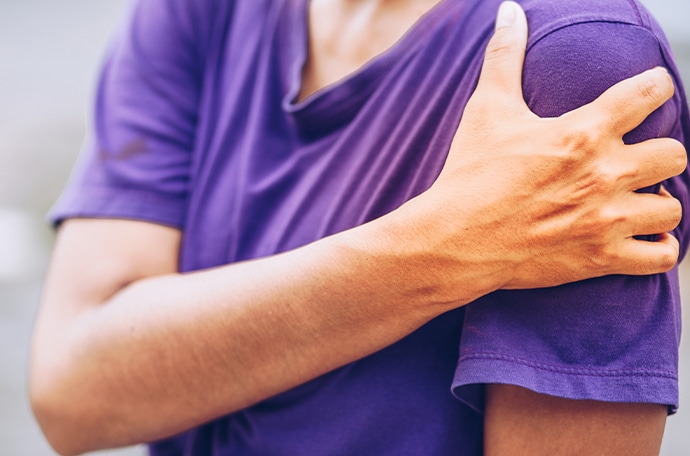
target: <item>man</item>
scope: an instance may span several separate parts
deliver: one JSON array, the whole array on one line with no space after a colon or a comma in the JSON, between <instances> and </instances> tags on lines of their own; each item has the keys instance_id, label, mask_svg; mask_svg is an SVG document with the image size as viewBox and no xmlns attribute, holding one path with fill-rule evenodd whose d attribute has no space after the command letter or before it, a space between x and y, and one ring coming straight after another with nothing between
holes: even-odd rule
<instances>
[{"instance_id":1,"label":"man","mask_svg":"<svg viewBox=\"0 0 690 456\"><path fill-rule=\"evenodd\" d=\"M667 410L676 406L673 388L674 274L645 277L609 277L563 290L529 291L527 297L487 294L500 289L547 287L610 274L654 275L672 269L678 257L680 202L687 200L686 177L666 180L683 172L686 160L683 145L669 138L625 146L622 137L655 112L636 134L683 137L678 118L687 109L664 70L654 69L614 86L592 104L557 118L537 118L524 104L520 79L527 34L524 13L514 2L502 5L476 92L471 99L496 5L492 2L290 2L208 2L144 0L138 3L125 34L112 52L99 89L95 141L53 216L62 223L36 329L31 386L34 409L51 443L64 454L162 439L151 447L153 454L465 454L496 453L554 454L553 447L583 453L604 448L614 455L657 452ZM572 90L548 89L541 66L564 67L558 53L539 63L535 45L550 53L566 29L587 40L580 26L621 27L622 57L632 32L656 38L651 27L625 23L619 10L591 18L592 1L581 4L584 18L574 18L569 6L547 1L528 4L533 29L524 82L526 98L536 110L565 109L613 83L600 75ZM657 41L634 45L642 57L624 70L637 72L664 63ZM625 20L643 22L633 4L627 3ZM658 194L635 191L665 181ZM618 339L622 323L637 336ZM537 359L523 359L512 350L526 350ZM659 333L653 345L639 340ZM614 338L601 339L599 324ZM603 43L593 56L611 51ZM658 234L654 243L636 238ZM482 402L484 384L488 384L486 408ZM562 334L573 343L561 348Z\"/></svg>"}]
</instances>

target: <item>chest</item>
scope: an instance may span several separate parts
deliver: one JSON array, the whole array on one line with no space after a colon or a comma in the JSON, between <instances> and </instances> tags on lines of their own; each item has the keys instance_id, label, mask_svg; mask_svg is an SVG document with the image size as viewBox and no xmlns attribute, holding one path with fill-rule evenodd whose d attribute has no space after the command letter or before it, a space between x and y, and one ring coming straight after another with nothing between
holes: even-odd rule
<instances>
[{"instance_id":1,"label":"chest","mask_svg":"<svg viewBox=\"0 0 690 456\"><path fill-rule=\"evenodd\" d=\"M260 24L244 18L231 28L217 54L209 57L199 132L193 156L193 179L188 204L188 218L183 245L182 267L185 271L283 252L384 215L428 188L440 172L456 129L479 72L485 35L479 32L469 37L458 19L437 8L429 12L389 48L352 73L302 100L298 98L309 50L308 21L302 10L288 8L261 16ZM295 2L285 1L284 5L293 7Z\"/></svg>"}]
</instances>

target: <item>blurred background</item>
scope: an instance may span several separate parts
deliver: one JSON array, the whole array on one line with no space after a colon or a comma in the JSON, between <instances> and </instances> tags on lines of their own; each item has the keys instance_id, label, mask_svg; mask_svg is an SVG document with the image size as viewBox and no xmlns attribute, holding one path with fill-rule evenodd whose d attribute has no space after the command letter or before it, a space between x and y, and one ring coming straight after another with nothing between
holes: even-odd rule
<instances>
[{"instance_id":1,"label":"blurred background","mask_svg":"<svg viewBox=\"0 0 690 456\"><path fill-rule=\"evenodd\" d=\"M88 121L89 106L101 57L110 37L128 8L129 0L0 0L0 455L19 456L53 456L32 417L26 396L27 356L31 330L53 237L44 220L45 213L57 197L77 156ZM690 5L687 0L643 0L665 28L674 49L686 86L690 88ZM662 449L663 456L690 456L690 336L685 335L681 352L681 412L669 419ZM94 453L101 456L140 456L144 454L142 446L120 450ZM685 310L690 309L690 264L681 267L684 283Z\"/></svg>"}]
</instances>

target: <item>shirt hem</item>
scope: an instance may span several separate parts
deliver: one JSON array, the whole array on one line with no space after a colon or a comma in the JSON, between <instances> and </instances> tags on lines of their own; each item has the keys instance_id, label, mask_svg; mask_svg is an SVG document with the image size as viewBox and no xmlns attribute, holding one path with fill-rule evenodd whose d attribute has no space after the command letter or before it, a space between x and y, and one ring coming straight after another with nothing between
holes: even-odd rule
<instances>
[{"instance_id":1,"label":"shirt hem","mask_svg":"<svg viewBox=\"0 0 690 456\"><path fill-rule=\"evenodd\" d=\"M84 189L85 196L65 194L49 212L47 216L48 222L57 227L65 220L73 218L108 218L134 220L150 222L180 229L184 227L184 208L179 206L179 200L149 193L123 190L118 189L111 191L100 189Z\"/></svg>"},{"instance_id":2,"label":"shirt hem","mask_svg":"<svg viewBox=\"0 0 690 456\"><path fill-rule=\"evenodd\" d=\"M576 400L592 400L608 402L647 403L667 405L669 415L678 412L678 382L675 373L661 370L633 369L575 368L564 366L548 365L494 353L478 353L462 356L458 363L451 390L455 397L479 413L483 413L484 407L483 395L478 393L476 385L489 384L508 384L522 387L541 394Z\"/></svg>"}]
</instances>

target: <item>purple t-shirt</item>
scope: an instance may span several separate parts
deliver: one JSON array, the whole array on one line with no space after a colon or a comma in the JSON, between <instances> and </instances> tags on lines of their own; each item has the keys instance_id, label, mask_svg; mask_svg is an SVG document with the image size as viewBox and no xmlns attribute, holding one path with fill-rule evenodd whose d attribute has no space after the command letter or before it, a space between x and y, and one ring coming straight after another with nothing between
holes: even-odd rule
<instances>
[{"instance_id":1,"label":"purple t-shirt","mask_svg":"<svg viewBox=\"0 0 690 456\"><path fill-rule=\"evenodd\" d=\"M111 49L98 90L93 133L69 185L51 214L55 222L70 217L101 217L145 220L183 229L180 271L191 271L289 250L383 215L428 188L440 172L465 105L475 86L500 0L445 0L422 18L397 44L352 75L301 102L296 102L307 45L307 0L139 0L121 36ZM151 446L153 455L480 455L482 443L482 383L508 383L567 398L666 404L672 412L677 406L677 352L680 330L679 278L675 272L647 277L614 276L548 289L494 293L464 308L445 314L390 347L263 402ZM687 105L667 41L647 12L634 0L523 0L531 30L524 75L524 97L539 116L554 116L593 100L613 83L659 64L669 68L677 84L676 96L625 138L631 142L658 136L690 137ZM688 207L688 174L664 183ZM684 241L688 233L686 220L675 233Z\"/></svg>"}]
</instances>

